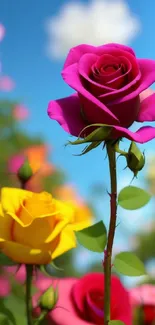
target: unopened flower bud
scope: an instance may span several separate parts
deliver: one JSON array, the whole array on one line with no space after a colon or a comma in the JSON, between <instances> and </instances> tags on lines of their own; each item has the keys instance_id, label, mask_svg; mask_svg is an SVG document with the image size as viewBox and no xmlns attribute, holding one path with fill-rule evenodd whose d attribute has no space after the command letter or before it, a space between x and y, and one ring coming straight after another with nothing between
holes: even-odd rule
<instances>
[{"instance_id":1,"label":"unopened flower bud","mask_svg":"<svg viewBox=\"0 0 155 325\"><path fill-rule=\"evenodd\" d=\"M23 182L26 182L32 177L33 173L33 172L28 160L25 160L25 161L19 169L18 171L18 175L19 179Z\"/></svg>"},{"instance_id":2,"label":"unopened flower bud","mask_svg":"<svg viewBox=\"0 0 155 325\"><path fill-rule=\"evenodd\" d=\"M138 172L144 167L145 163L145 157L143 153L141 153L141 152L135 143L136 142L132 142L129 149L128 154L126 157L127 161L127 166L134 174L134 176L137 176Z\"/></svg>"},{"instance_id":3,"label":"unopened flower bud","mask_svg":"<svg viewBox=\"0 0 155 325\"><path fill-rule=\"evenodd\" d=\"M56 287L55 290L52 286L48 288L43 294L40 299L40 306L42 309L49 310L49 311L53 309L55 306L58 300L58 292Z\"/></svg>"}]
</instances>

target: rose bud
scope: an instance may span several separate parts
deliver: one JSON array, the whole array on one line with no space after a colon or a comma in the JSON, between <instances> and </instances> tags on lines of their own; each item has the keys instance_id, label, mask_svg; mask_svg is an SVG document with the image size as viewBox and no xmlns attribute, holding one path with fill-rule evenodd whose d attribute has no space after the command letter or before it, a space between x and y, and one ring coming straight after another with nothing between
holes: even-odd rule
<instances>
[{"instance_id":1,"label":"rose bud","mask_svg":"<svg viewBox=\"0 0 155 325\"><path fill-rule=\"evenodd\" d=\"M26 182L32 177L33 173L33 172L28 160L25 160L25 161L19 169L18 172L18 178L19 178L21 182L25 183Z\"/></svg>"},{"instance_id":2,"label":"rose bud","mask_svg":"<svg viewBox=\"0 0 155 325\"><path fill-rule=\"evenodd\" d=\"M129 149L127 157L126 155L127 163L127 167L134 173L134 177L136 177L139 171L144 167L145 163L145 157L143 153L141 153L141 152L135 143L136 142L131 142L130 148Z\"/></svg>"},{"instance_id":3,"label":"rose bud","mask_svg":"<svg viewBox=\"0 0 155 325\"><path fill-rule=\"evenodd\" d=\"M53 309L56 304L58 300L58 292L57 287L55 290L51 285L43 294L40 299L40 305L41 309L47 310L49 311Z\"/></svg>"}]
</instances>

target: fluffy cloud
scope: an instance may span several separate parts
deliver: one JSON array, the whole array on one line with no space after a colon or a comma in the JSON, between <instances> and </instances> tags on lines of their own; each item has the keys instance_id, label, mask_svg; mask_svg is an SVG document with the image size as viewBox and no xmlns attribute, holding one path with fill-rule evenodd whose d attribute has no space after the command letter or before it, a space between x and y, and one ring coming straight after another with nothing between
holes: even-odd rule
<instances>
[{"instance_id":1,"label":"fluffy cloud","mask_svg":"<svg viewBox=\"0 0 155 325\"><path fill-rule=\"evenodd\" d=\"M81 43L88 43L94 45L98 45L109 42L113 42L128 43L136 36L140 28L140 23L137 17L132 14L125 0L93 0L88 3L76 2L68 2L62 7L57 15L50 18L46 21L47 41L47 53L49 57L59 59L64 58L71 47Z\"/></svg>"}]
</instances>

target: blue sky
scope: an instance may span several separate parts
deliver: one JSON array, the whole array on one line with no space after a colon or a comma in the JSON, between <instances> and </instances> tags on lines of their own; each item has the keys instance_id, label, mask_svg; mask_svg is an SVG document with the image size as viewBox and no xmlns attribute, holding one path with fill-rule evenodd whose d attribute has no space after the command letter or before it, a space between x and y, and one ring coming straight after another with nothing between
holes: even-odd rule
<instances>
[{"instance_id":1,"label":"blue sky","mask_svg":"<svg viewBox=\"0 0 155 325\"><path fill-rule=\"evenodd\" d=\"M23 127L33 134L41 134L48 143L51 144L54 150L51 155L51 159L65 170L70 181L74 183L78 188L81 194L88 198L91 185L98 182L108 185L108 175L107 177L105 154L99 149L80 158L72 155L81 151L81 148L70 147L64 148L64 145L70 138L68 134L64 132L56 122L49 119L46 112L48 103L51 99L65 97L73 92L63 81L60 74L64 59L58 60L49 58L46 54L47 35L45 29L45 23L48 17L57 16L63 5L68 2L65 0L56 0L34 1L30 0L24 1L18 0L14 1L6 0L0 0L0 21L6 28L6 36L0 46L0 55L3 65L3 72L11 76L16 81L16 87L14 91L8 94L1 94L0 96L17 99L24 102L31 112L31 119L23 123ZM149 5L146 5L146 1L138 0L128 0L128 4L132 13L139 18L141 26L141 31L133 40L130 44L134 49L139 57L155 58L155 45L154 38L155 22L154 18L155 4L154 0L149 0ZM127 171L121 171L125 165L121 158L118 162L121 175L119 183L127 178L127 186L132 177ZM98 205L100 215L104 203L109 204L100 198ZM153 151L155 143L154 140L145 146ZM89 1L80 1L83 3L89 4ZM128 143L125 140L124 147ZM147 217L150 211L147 209Z\"/></svg>"}]
</instances>

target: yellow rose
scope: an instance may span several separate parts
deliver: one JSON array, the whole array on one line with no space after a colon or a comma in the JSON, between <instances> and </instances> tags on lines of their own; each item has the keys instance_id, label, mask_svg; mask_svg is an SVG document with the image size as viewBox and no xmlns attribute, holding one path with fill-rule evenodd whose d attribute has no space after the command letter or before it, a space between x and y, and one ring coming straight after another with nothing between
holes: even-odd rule
<instances>
[{"instance_id":1,"label":"yellow rose","mask_svg":"<svg viewBox=\"0 0 155 325\"><path fill-rule=\"evenodd\" d=\"M28 264L48 264L50 261L76 246L76 240L74 230L80 230L86 227L90 224L90 219L88 223L87 217L82 220L76 216L76 210L73 205L68 204L54 199L48 192L35 193L20 189L10 188L3 188L1 191L0 218L0 248L2 252L16 262Z\"/></svg>"},{"instance_id":2,"label":"yellow rose","mask_svg":"<svg viewBox=\"0 0 155 325\"><path fill-rule=\"evenodd\" d=\"M91 211L85 203L72 202L68 202L68 204L74 211L74 229L75 231L79 231L85 228L90 226L92 224L93 216L92 218L92 213ZM72 225L71 227L73 227Z\"/></svg>"}]
</instances>

